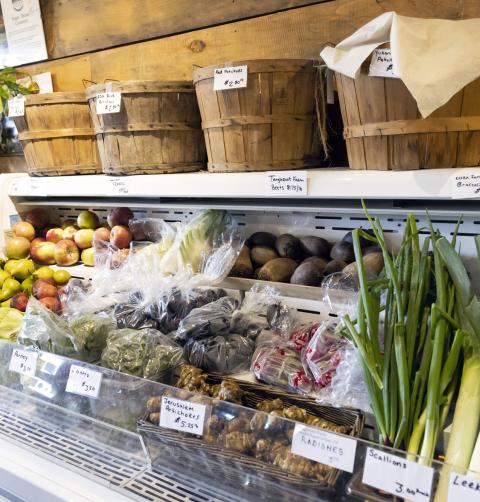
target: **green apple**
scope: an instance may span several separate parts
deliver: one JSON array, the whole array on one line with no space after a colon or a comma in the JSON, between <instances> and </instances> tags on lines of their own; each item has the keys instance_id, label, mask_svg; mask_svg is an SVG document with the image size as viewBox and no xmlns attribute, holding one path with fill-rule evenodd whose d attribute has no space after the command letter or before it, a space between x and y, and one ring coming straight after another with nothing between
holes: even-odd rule
<instances>
[{"instance_id":1,"label":"green apple","mask_svg":"<svg viewBox=\"0 0 480 502\"><path fill-rule=\"evenodd\" d=\"M99 218L94 212L86 210L88 211L83 211L78 215L77 220L77 224L80 229L90 229L95 230L99 225Z\"/></svg>"}]
</instances>

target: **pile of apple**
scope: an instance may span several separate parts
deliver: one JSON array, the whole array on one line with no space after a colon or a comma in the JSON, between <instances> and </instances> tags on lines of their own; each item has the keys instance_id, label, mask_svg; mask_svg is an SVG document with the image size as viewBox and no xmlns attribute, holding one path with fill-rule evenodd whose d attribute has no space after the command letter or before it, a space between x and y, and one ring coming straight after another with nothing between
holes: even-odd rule
<instances>
[{"instance_id":1,"label":"pile of apple","mask_svg":"<svg viewBox=\"0 0 480 502\"><path fill-rule=\"evenodd\" d=\"M95 252L101 249L105 242L109 243L120 251L125 250L124 255L128 253L132 235L128 227L128 223L133 217L132 211L128 208L116 208L110 210L107 218L108 224L101 224L97 214L88 210L82 211L75 220L66 220L59 226L52 225L45 211L39 208L30 211L25 215L23 221L17 223L11 228L13 235L6 240L5 255L10 259L24 259L29 256L38 265L51 265L56 264L63 267L74 265L81 261L88 266L95 266Z\"/></svg>"}]
</instances>

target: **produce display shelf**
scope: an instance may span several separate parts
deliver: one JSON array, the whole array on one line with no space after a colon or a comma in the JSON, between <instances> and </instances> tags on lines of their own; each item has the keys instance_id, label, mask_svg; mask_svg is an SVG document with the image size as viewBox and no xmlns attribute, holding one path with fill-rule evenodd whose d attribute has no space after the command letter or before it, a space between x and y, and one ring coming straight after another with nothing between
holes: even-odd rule
<instances>
[{"instance_id":1,"label":"produce display shelf","mask_svg":"<svg viewBox=\"0 0 480 502\"><path fill-rule=\"evenodd\" d=\"M9 175L10 182L7 192L11 197L77 197L154 198L162 197L209 198L227 199L236 198L272 198L267 191L267 174L263 172L235 173L216 173L198 172L193 173L150 175L118 177L99 175L48 177L30 177L26 175ZM452 198L454 182L453 176L462 172L480 175L480 168L450 169L432 169L401 171L377 171L323 168L308 170L308 199L354 199L358 198L375 199L438 199L447 200Z\"/></svg>"}]
</instances>

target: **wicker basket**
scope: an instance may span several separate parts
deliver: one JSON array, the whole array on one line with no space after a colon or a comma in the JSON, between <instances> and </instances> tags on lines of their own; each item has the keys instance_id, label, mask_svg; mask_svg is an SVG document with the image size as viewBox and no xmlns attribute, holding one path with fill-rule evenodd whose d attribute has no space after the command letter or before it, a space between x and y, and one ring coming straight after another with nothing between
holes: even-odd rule
<instances>
[{"instance_id":1,"label":"wicker basket","mask_svg":"<svg viewBox=\"0 0 480 502\"><path fill-rule=\"evenodd\" d=\"M219 468L223 477L235 483L242 483L242 477L250 470L252 474L264 476L271 480L289 485L312 490L334 486L340 474L339 469L329 468L323 481L310 479L287 472L278 467L251 456L226 449L219 445L207 443L202 439L192 435L184 434L152 424L148 420L148 411L143 418L137 423L137 429L149 439L159 442L165 450L169 452L169 459L174 457L181 462L191 462L196 459L205 469L213 461L217 477ZM243 404L255 409L257 403L266 400L280 399L286 406L297 406L306 409L309 415L325 419L334 424L346 427L349 435L356 437L360 435L363 429L364 418L362 413L358 410L350 409L342 409L319 405L312 398L286 393L274 387L234 380L244 390ZM213 384L220 383L226 377L210 374L206 383Z\"/></svg>"},{"instance_id":2,"label":"wicker basket","mask_svg":"<svg viewBox=\"0 0 480 502\"><path fill-rule=\"evenodd\" d=\"M316 86L316 69L312 60L255 60L224 63L226 66L248 65L247 88L214 91L213 84L215 66L194 69L194 82L200 109L208 156L208 170L214 172L234 172L297 169L321 165L322 152L318 135L315 92Z\"/></svg>"},{"instance_id":3,"label":"wicker basket","mask_svg":"<svg viewBox=\"0 0 480 502\"><path fill-rule=\"evenodd\" d=\"M361 68L356 80L336 73L336 82L344 125L344 136L346 140L350 169L399 170L476 166L480 165L480 79L473 82L451 98L447 103L425 119L421 118L414 98L400 79L368 76L369 60Z\"/></svg>"},{"instance_id":4,"label":"wicker basket","mask_svg":"<svg viewBox=\"0 0 480 502\"><path fill-rule=\"evenodd\" d=\"M24 151L29 174L33 176L48 176L102 173L101 166L87 102L84 93L68 92L58 92L49 94L29 95L25 97L25 115L14 119Z\"/></svg>"},{"instance_id":5,"label":"wicker basket","mask_svg":"<svg viewBox=\"0 0 480 502\"><path fill-rule=\"evenodd\" d=\"M104 174L120 175L191 172L200 170L205 167L206 157L204 141L200 126L200 117L192 83L187 82L128 81L108 83L112 92L122 92L121 112L97 115L95 98L98 93L106 92L107 84L100 84L89 87L86 91L90 106L90 111L97 136Z\"/></svg>"}]
</instances>

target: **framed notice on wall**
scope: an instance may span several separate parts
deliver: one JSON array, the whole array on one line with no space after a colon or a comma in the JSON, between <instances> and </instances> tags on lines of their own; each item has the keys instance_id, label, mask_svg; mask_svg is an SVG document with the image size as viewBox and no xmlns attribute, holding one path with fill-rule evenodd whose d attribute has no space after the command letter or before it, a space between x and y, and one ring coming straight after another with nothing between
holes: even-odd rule
<instances>
[{"instance_id":1,"label":"framed notice on wall","mask_svg":"<svg viewBox=\"0 0 480 502\"><path fill-rule=\"evenodd\" d=\"M0 68L7 66L15 66L38 61L43 60L48 58L46 47L40 8L39 4L39 0L0 0L1 13L0 14Z\"/></svg>"}]
</instances>

